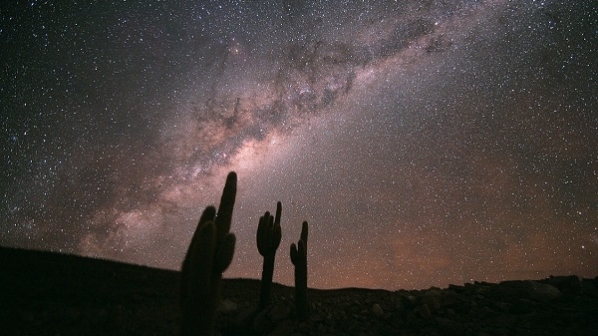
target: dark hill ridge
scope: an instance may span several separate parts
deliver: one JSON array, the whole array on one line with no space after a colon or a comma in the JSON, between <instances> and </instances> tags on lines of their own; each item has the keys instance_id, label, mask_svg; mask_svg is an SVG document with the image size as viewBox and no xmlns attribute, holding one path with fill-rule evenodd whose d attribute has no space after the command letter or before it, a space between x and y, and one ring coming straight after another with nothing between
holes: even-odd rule
<instances>
[{"instance_id":1,"label":"dark hill ridge","mask_svg":"<svg viewBox=\"0 0 598 336\"><path fill-rule=\"evenodd\" d=\"M224 279L219 327L223 335L241 334L272 335L598 335L598 279L581 279L575 276L561 276L535 281L508 281L497 284L479 282L442 289L388 291L352 288L332 290L309 290L310 318L301 324L292 319L293 288L275 284L272 292L273 304L265 312L255 312L259 295L259 281L247 279ZM178 292L179 272L47 252L31 251L0 247L0 335L176 335L179 323Z\"/></svg>"}]
</instances>

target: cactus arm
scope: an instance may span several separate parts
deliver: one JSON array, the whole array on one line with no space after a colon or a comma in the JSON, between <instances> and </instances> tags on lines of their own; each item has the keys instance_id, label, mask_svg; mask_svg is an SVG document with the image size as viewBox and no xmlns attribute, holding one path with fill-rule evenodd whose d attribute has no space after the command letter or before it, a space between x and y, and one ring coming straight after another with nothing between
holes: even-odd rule
<instances>
[{"instance_id":1,"label":"cactus arm","mask_svg":"<svg viewBox=\"0 0 598 336\"><path fill-rule=\"evenodd\" d=\"M295 243L292 243L290 249L290 257L293 264L293 265L297 265L298 262L299 264L299 259L297 247Z\"/></svg>"},{"instance_id":2,"label":"cactus arm","mask_svg":"<svg viewBox=\"0 0 598 336\"><path fill-rule=\"evenodd\" d=\"M280 221L281 223L281 215L282 207L281 202L277 202L277 208L274 222L273 233L273 240L275 243L273 247L273 248L275 252L278 248L282 237L281 230Z\"/></svg>"},{"instance_id":3,"label":"cactus arm","mask_svg":"<svg viewBox=\"0 0 598 336\"><path fill-rule=\"evenodd\" d=\"M217 228L218 232L217 237L218 242L222 242L230 230L232 219L233 209L235 202L237 187L237 177L236 173L232 172L228 174L223 191L221 198L220 203L216 217Z\"/></svg>"},{"instance_id":4,"label":"cactus arm","mask_svg":"<svg viewBox=\"0 0 598 336\"><path fill-rule=\"evenodd\" d=\"M300 240L304 241L304 242L307 247L308 235L308 225L307 221L304 221L302 224L302 228L300 238Z\"/></svg>"}]
</instances>

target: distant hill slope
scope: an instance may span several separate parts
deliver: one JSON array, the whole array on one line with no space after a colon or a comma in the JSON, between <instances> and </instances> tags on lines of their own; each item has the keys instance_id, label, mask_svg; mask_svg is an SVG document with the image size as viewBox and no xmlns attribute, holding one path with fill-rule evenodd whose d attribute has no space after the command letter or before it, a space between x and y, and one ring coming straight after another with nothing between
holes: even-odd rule
<instances>
[{"instance_id":1,"label":"distant hill slope","mask_svg":"<svg viewBox=\"0 0 598 336\"><path fill-rule=\"evenodd\" d=\"M49 252L31 251L0 247L0 322L3 335L15 335L19 334L28 335L54 334L60 330L62 334L103 335L116 330L119 334L160 335L171 334L176 330L178 272L108 261Z\"/></svg>"}]
</instances>

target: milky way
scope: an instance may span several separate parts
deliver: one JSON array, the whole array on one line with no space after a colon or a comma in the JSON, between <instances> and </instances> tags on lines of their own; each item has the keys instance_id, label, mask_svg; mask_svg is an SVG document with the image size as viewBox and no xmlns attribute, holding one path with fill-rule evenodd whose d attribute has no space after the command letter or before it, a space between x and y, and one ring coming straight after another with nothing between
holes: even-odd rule
<instances>
[{"instance_id":1,"label":"milky way","mask_svg":"<svg viewBox=\"0 0 598 336\"><path fill-rule=\"evenodd\" d=\"M1 6L0 33L2 155L0 245L58 251L178 270L202 209L218 201L227 172L238 172L239 190L231 231L237 235L236 259L224 276L260 278L261 262L254 239L259 217L282 200L282 237L273 280L292 285L293 270L287 247L298 239L302 220L310 223L309 287L422 288L475 281L539 278L554 274L598 276L598 6L585 1L486 1L353 1L158 2L56 5L43 1Z\"/></svg>"}]
</instances>

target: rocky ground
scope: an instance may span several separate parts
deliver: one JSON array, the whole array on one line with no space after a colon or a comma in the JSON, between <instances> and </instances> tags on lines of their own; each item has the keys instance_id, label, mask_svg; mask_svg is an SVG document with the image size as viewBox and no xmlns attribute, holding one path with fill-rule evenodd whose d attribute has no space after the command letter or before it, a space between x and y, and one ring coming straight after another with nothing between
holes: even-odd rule
<instances>
[{"instance_id":1,"label":"rocky ground","mask_svg":"<svg viewBox=\"0 0 598 336\"><path fill-rule=\"evenodd\" d=\"M256 309L259 292L259 280L228 279L223 282L222 302L217 323L220 335L598 335L598 279L581 279L575 276L559 276L536 281L508 281L497 284L478 282L441 289L435 288L416 291L392 291L363 289L309 290L310 316L304 321L296 321L293 310L293 288L275 284L272 293L272 305L263 311ZM0 248L0 335L176 335L179 323L177 272L55 254Z\"/></svg>"}]
</instances>

